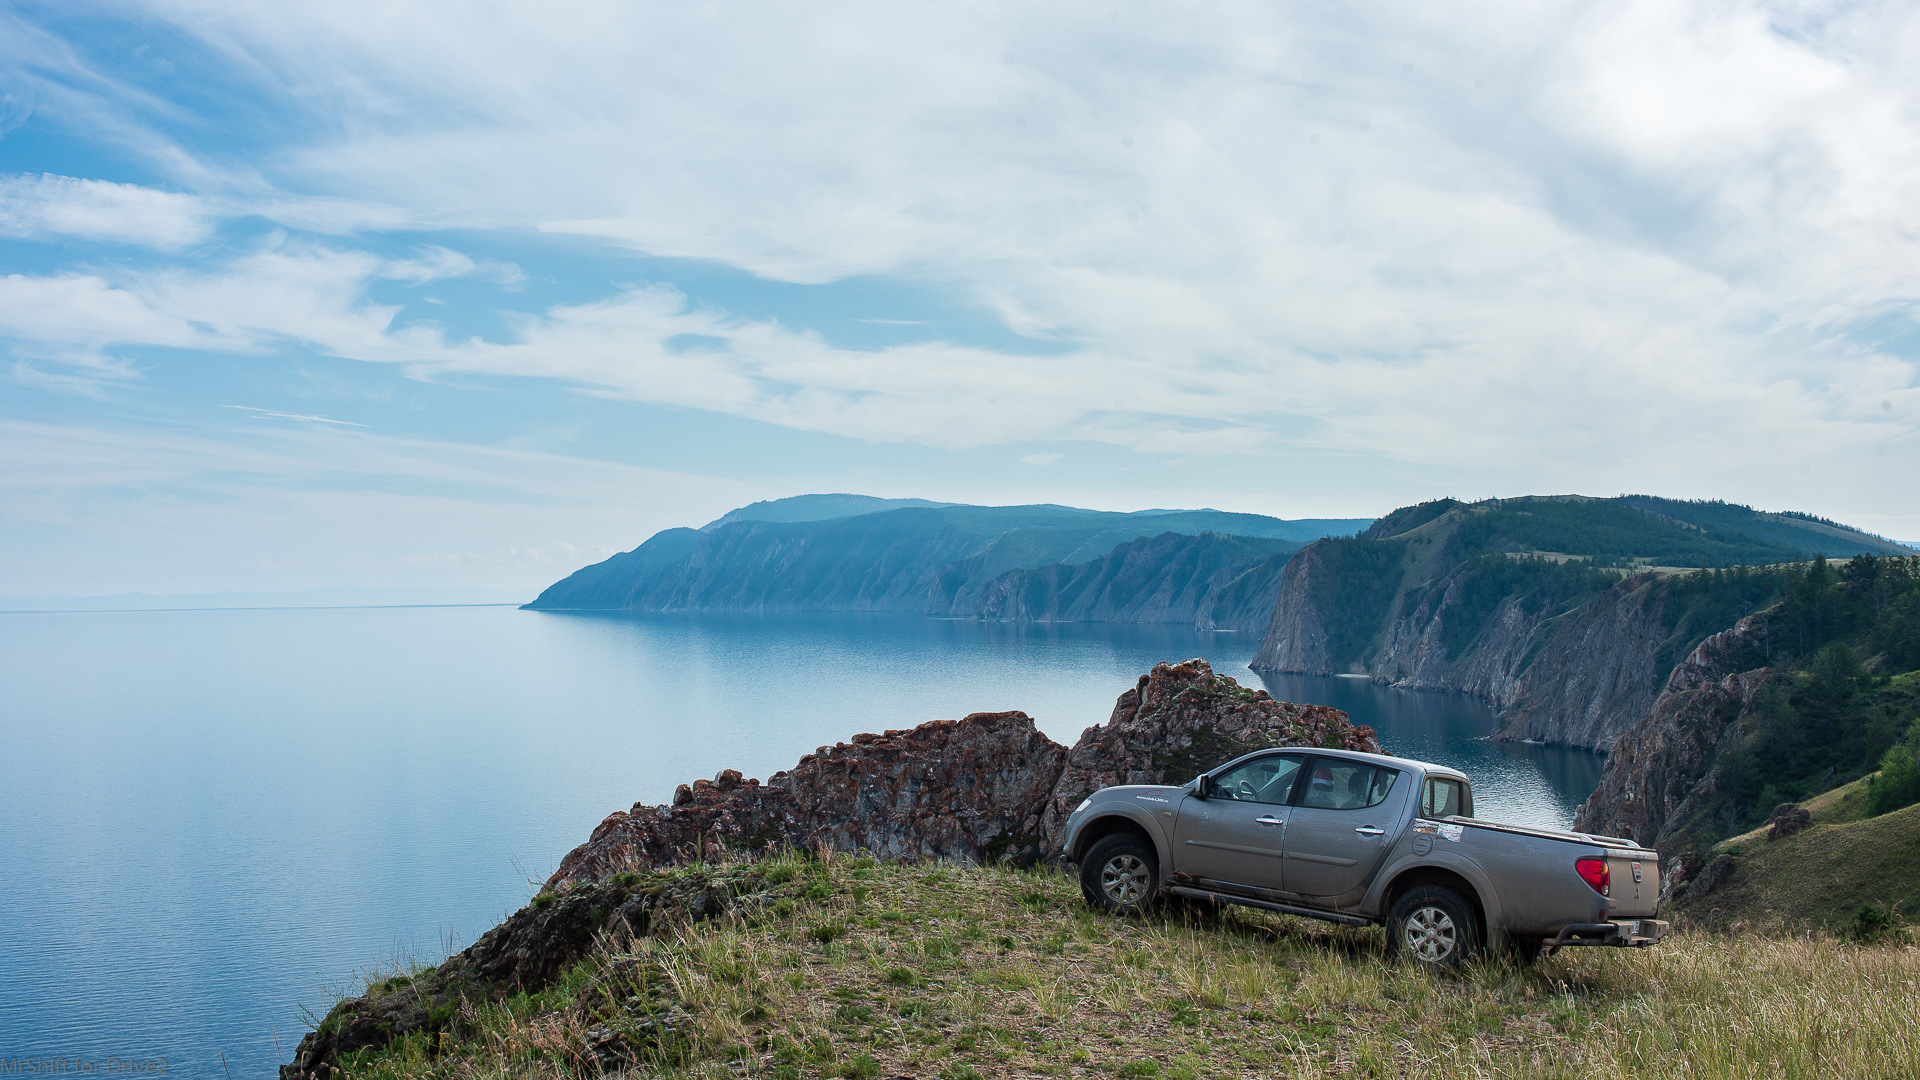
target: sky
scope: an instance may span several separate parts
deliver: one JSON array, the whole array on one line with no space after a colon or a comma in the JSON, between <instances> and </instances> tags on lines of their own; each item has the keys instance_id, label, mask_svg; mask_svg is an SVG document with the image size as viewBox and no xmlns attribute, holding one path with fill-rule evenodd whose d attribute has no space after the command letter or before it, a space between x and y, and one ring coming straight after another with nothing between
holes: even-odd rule
<instances>
[{"instance_id":1,"label":"sky","mask_svg":"<svg viewBox=\"0 0 1920 1080\"><path fill-rule=\"evenodd\" d=\"M1369 517L1424 498L1634 492L1809 511L1905 540L1920 531L1920 9L1910 4L1613 3L658 4L14 0L0 22L0 595L424 586L532 590L668 526L698 524L753 500L829 490L983 503L1053 502L1112 509L1207 506L1291 517Z\"/></svg>"}]
</instances>

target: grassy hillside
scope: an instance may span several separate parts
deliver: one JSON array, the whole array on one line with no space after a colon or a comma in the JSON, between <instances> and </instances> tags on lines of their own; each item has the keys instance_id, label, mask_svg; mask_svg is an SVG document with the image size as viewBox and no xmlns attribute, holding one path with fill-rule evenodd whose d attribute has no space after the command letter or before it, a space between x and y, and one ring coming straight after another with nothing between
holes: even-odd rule
<instances>
[{"instance_id":1,"label":"grassy hillside","mask_svg":"<svg viewBox=\"0 0 1920 1080\"><path fill-rule=\"evenodd\" d=\"M1239 910L1121 921L1087 910L1073 878L1053 871L893 865L846 857L759 863L753 874L782 883L744 913L628 939L607 938L550 985L515 994L441 985L432 971L381 978L369 990L377 1000L421 994L426 1027L384 1050L363 1050L343 1064L345 1077L588 1077L602 1075L730 1077L1158 1077L1327 1076L1817 1078L1920 1075L1920 951L1897 943L1855 948L1825 937L1741 938L1694 934L1649 951L1570 950L1529 970L1494 961L1449 977L1384 964L1379 934ZM337 1025L365 1002L343 1005L321 1025ZM695 867L667 877L714 875Z\"/></svg>"},{"instance_id":2,"label":"grassy hillside","mask_svg":"<svg viewBox=\"0 0 1920 1080\"><path fill-rule=\"evenodd\" d=\"M1873 777L1865 777L1807 802L1815 823L1798 834L1768 842L1762 828L1722 842L1713 853L1734 856L1733 869L1725 882L1687 909L1688 916L1709 927L1743 926L1788 929L1809 926L1837 932L1852 925L1862 904L1871 904L1909 921L1920 913L1920 803L1876 817L1867 817L1867 793Z\"/></svg>"}]
</instances>

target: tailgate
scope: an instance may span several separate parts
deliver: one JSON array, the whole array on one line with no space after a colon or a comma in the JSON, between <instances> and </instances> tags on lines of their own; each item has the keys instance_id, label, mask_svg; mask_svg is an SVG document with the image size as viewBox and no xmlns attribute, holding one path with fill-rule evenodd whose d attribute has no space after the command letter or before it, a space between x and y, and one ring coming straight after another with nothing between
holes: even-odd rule
<instances>
[{"instance_id":1,"label":"tailgate","mask_svg":"<svg viewBox=\"0 0 1920 1080\"><path fill-rule=\"evenodd\" d=\"M1623 851L1610 848L1607 852L1610 881L1608 910L1612 918L1650 917L1656 913L1661 884L1657 853L1648 851Z\"/></svg>"}]
</instances>

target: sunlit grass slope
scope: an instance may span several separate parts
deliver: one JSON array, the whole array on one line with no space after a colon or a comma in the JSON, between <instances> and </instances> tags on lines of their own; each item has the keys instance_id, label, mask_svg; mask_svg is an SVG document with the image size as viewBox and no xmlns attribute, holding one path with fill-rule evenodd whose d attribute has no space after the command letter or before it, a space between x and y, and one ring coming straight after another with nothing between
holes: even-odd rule
<instances>
[{"instance_id":1,"label":"sunlit grass slope","mask_svg":"<svg viewBox=\"0 0 1920 1080\"><path fill-rule=\"evenodd\" d=\"M673 1076L1506 1077L1872 1078L1920 1075L1920 951L1903 940L1861 948L1826 937L1734 937L1692 933L1647 951L1569 950L1528 970L1492 962L1457 975L1436 975L1385 964L1379 934L1249 912L1176 910L1151 920L1117 920L1086 909L1073 877L1049 871L886 865L844 856L823 861L793 859L767 867L781 894L748 916L675 927L629 941L607 940L552 989L491 1004L461 1006L456 1032L412 1039L346 1063L349 1077L571 1077L618 1073Z\"/></svg>"},{"instance_id":2,"label":"sunlit grass slope","mask_svg":"<svg viewBox=\"0 0 1920 1080\"><path fill-rule=\"evenodd\" d=\"M1878 906L1911 921L1920 911L1920 803L1876 817L1867 817L1867 796L1872 774L1807 801L1813 824L1798 834L1768 841L1764 827L1720 843L1713 851L1734 856L1734 866L1726 881L1697 903L1688 905L1687 916L1706 926L1790 930L1808 927L1839 931L1853 921L1862 903Z\"/></svg>"}]
</instances>

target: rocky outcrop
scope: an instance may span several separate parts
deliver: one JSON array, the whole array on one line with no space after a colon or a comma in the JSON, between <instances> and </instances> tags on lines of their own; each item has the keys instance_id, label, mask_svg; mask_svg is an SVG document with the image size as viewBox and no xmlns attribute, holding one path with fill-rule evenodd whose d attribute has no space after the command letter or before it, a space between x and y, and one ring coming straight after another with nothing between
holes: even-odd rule
<instances>
[{"instance_id":1,"label":"rocky outcrop","mask_svg":"<svg viewBox=\"0 0 1920 1080\"><path fill-rule=\"evenodd\" d=\"M1058 852L1066 814L1090 791L1114 783L1184 782L1203 769L1251 749L1283 745L1331 746L1380 752L1373 729L1353 726L1339 709L1280 702L1214 672L1203 659L1157 666L1120 697L1108 723L1089 728L1070 751L1042 735L1024 712L985 713L857 738L816 752L763 784L728 769L715 779L681 786L670 805L640 805L607 817L586 842L565 857L549 886L599 880L621 871L649 869L783 845L803 849L866 850L883 859L945 858L967 861L1039 861Z\"/></svg>"},{"instance_id":2,"label":"rocky outcrop","mask_svg":"<svg viewBox=\"0 0 1920 1080\"><path fill-rule=\"evenodd\" d=\"M1272 612L1283 568L1297 545L1289 541L1203 533L1198 536L1167 533L1119 545L1103 557L1081 564L1059 564L1009 571L985 586L973 611L955 612L993 621L1158 623L1191 625L1201 629L1256 630L1264 628Z\"/></svg>"},{"instance_id":3,"label":"rocky outcrop","mask_svg":"<svg viewBox=\"0 0 1920 1080\"><path fill-rule=\"evenodd\" d=\"M1026 713L1005 711L931 722L912 729L856 736L853 741L822 748L762 784L728 769L713 780L680 786L671 805L638 805L605 818L588 841L566 856L549 884L596 880L622 870L647 869L784 845L804 850L825 846L841 850L867 849L881 859L945 858L972 861L1039 858L1039 807L1065 764L1066 750L1038 731Z\"/></svg>"},{"instance_id":4,"label":"rocky outcrop","mask_svg":"<svg viewBox=\"0 0 1920 1080\"><path fill-rule=\"evenodd\" d=\"M1811 823L1811 813L1807 808L1791 803L1785 803L1776 807L1770 816L1766 828L1766 840L1773 841L1794 835L1806 829Z\"/></svg>"},{"instance_id":5,"label":"rocky outcrop","mask_svg":"<svg viewBox=\"0 0 1920 1080\"><path fill-rule=\"evenodd\" d=\"M1765 664L1764 631L1751 615L1731 629L1705 639L1673 672L1649 712L1617 741L1597 789L1580 808L1573 823L1576 830L1631 837L1671 856L1687 849L1683 831L1715 793L1711 770L1724 738L1737 734L1739 722L1751 711L1757 694L1774 677Z\"/></svg>"}]
</instances>

